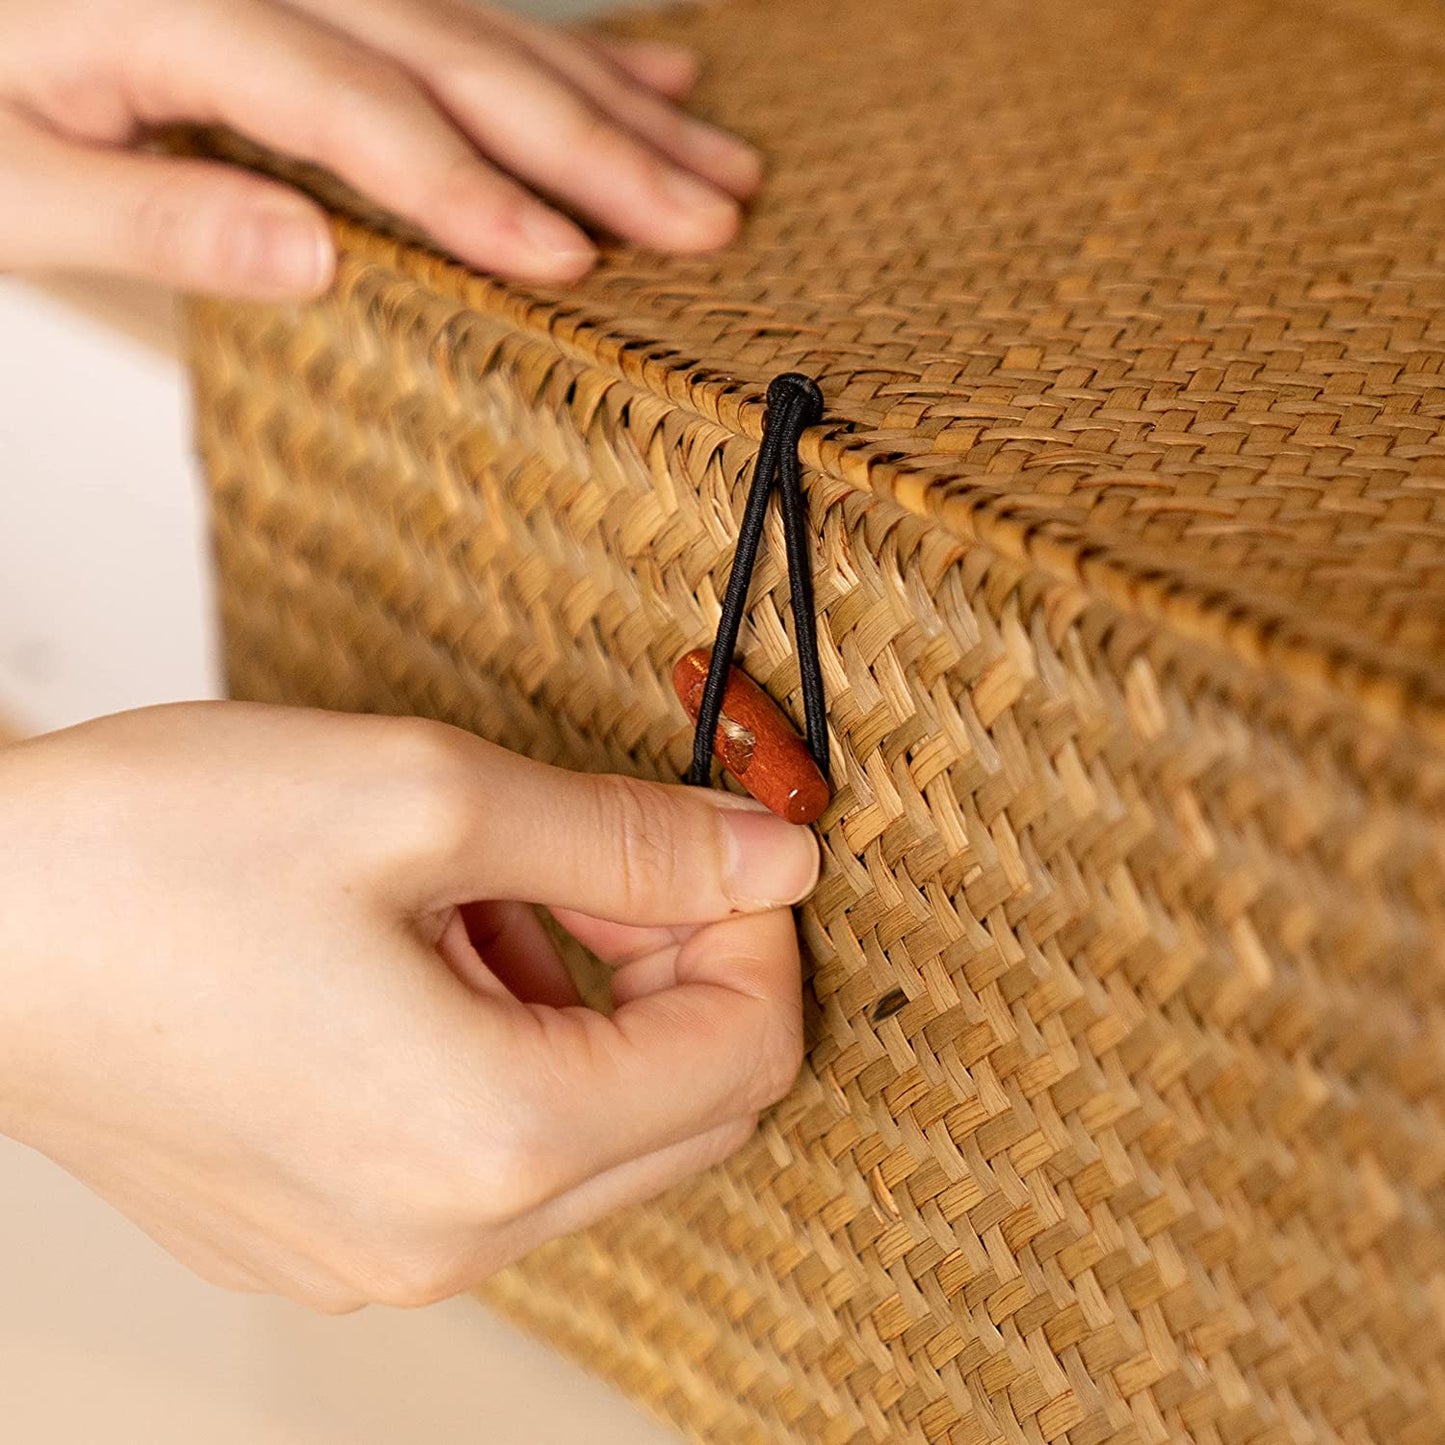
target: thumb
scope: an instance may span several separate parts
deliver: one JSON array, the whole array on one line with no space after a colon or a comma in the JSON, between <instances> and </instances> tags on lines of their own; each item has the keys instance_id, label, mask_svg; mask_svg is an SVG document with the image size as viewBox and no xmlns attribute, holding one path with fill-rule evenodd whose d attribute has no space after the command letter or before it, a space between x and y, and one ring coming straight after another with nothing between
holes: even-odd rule
<instances>
[{"instance_id":1,"label":"thumb","mask_svg":"<svg viewBox=\"0 0 1445 1445\"><path fill-rule=\"evenodd\" d=\"M92 147L67 140L12 113L0 112L0 269L91 269L137 276L183 290L264 299L317 294L329 284L334 268L334 249L323 214L313 203L282 185L221 164Z\"/></svg>"},{"instance_id":2,"label":"thumb","mask_svg":"<svg viewBox=\"0 0 1445 1445\"><path fill-rule=\"evenodd\" d=\"M445 907L479 898L519 900L572 909L602 919L628 924L673 925L704 923L799 902L812 890L819 872L819 847L809 830L785 822L751 800L712 790L647 782L618 776L575 773L540 764L459 732L453 795L464 822L423 884L430 897L413 900L425 908Z\"/></svg>"}]
</instances>

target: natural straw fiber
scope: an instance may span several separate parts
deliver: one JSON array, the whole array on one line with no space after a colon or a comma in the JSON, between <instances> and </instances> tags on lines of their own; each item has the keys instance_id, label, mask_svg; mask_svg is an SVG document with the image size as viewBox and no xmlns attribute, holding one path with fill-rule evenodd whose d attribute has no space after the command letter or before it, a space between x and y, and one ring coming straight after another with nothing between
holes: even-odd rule
<instances>
[{"instance_id":1,"label":"natural straw fiber","mask_svg":"<svg viewBox=\"0 0 1445 1445\"><path fill-rule=\"evenodd\" d=\"M820 826L826 871L802 914L810 1059L797 1088L738 1159L656 1203L545 1249L494 1282L488 1297L705 1442L1437 1442L1445 1439L1445 10L1432 0L795 0L743 0L644 27L699 47L709 64L699 107L765 146L773 171L741 240L719 255L670 259L618 248L586 284L554 294L481 280L368 222L338 221L344 253L335 292L315 305L192 307L201 446L214 491L230 674L238 696L439 716L551 761L675 780L687 769L690 727L668 684L674 661L713 635L770 376L795 369L820 379L828 411L802 442L837 793ZM748 672L801 720L780 527L772 516L739 654Z\"/></svg>"}]
</instances>

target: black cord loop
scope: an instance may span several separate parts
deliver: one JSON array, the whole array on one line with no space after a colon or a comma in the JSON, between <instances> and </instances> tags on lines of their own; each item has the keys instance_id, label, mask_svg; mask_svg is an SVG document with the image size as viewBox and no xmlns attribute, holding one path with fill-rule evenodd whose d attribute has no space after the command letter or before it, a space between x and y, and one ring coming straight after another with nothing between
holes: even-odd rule
<instances>
[{"instance_id":1,"label":"black cord loop","mask_svg":"<svg viewBox=\"0 0 1445 1445\"><path fill-rule=\"evenodd\" d=\"M800 480L797 450L801 433L821 419L824 399L816 382L801 373L778 374L769 385L763 436L740 530L698 714L689 783L706 787L710 782L714 740L721 715L722 702L763 531L769 497L776 479L780 491L795 637L805 712L807 746L825 779L830 773L824 685L818 654L806 510Z\"/></svg>"}]
</instances>

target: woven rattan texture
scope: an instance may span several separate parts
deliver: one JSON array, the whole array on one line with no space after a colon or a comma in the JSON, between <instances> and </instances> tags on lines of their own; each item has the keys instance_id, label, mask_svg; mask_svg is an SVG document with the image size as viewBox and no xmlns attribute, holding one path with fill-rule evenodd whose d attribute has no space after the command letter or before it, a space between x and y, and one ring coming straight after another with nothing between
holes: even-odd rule
<instances>
[{"instance_id":1,"label":"woven rattan texture","mask_svg":"<svg viewBox=\"0 0 1445 1445\"><path fill-rule=\"evenodd\" d=\"M492 1297L706 1441L1440 1439L1445 1431L1445 911L1440 830L1425 805L1305 752L1131 647L1113 608L950 537L891 503L812 473L820 617L840 792L823 824L826 875L802 916L811 961L809 1070L745 1156L665 1201L544 1251L493 1287ZM198 307L194 323L203 447L214 488L232 683L241 696L439 715L547 759L675 779L687 765L688 726L667 685L672 660L712 632L754 444L458 304L381 244L347 259L336 297L304 311ZM781 548L774 522L742 651L750 673L797 707Z\"/></svg>"},{"instance_id":2,"label":"woven rattan texture","mask_svg":"<svg viewBox=\"0 0 1445 1445\"><path fill-rule=\"evenodd\" d=\"M644 26L698 47L711 61L697 104L765 147L772 174L740 245L691 260L617 252L585 286L560 294L491 291L491 304L590 353L650 369L653 383L724 412L784 368L819 376L839 424L817 443L819 461L972 539L1185 632L1351 691L1382 716L1409 716L1445 742L1445 172L1444 15L1438 0L1097 0L792 0L735 0Z\"/></svg>"},{"instance_id":3,"label":"woven rattan texture","mask_svg":"<svg viewBox=\"0 0 1445 1445\"><path fill-rule=\"evenodd\" d=\"M677 656L711 638L758 436L762 382L786 366L821 376L829 417L803 441L838 795L820 824L826 869L801 918L808 957L809 1065L743 1156L664 1200L544 1250L493 1283L488 1296L705 1442L1445 1442L1445 766L1440 749L1445 476L1439 76L1445 21L1434 4L1193 3L743 4L659 24L714 58L703 105L761 138L777 159L774 182L739 246L719 256L667 261L624 253L563 298L509 291L350 224L336 292L308 308L193 307L199 434L213 490L230 674L240 696L435 715L554 762L676 779L688 764L689 729L667 681ZM740 651L749 673L799 716L780 532L773 518Z\"/></svg>"},{"instance_id":4,"label":"woven rattan texture","mask_svg":"<svg viewBox=\"0 0 1445 1445\"><path fill-rule=\"evenodd\" d=\"M680 23L681 36L717 58L702 102L722 121L756 137L775 159L774 181L743 246L715 258L606 272L586 295L587 312L617 330L666 341L702 364L760 382L782 365L817 374L884 483L975 526L1013 551L1063 549L1063 567L1106 562L1152 592L1151 605L1251 615L1272 644L1310 649L1438 708L1445 696L1445 166L1445 107L1440 104L1445 18L1439 5L1321 4L1316 0L1184 0L1172 4L1022 0L801 3L750 0Z\"/></svg>"}]
</instances>

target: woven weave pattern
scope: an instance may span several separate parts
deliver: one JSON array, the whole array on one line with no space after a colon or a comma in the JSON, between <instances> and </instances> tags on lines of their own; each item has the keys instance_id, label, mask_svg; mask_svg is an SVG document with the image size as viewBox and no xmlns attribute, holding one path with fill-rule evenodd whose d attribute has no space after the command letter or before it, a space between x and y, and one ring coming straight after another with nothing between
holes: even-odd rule
<instances>
[{"instance_id":1,"label":"woven weave pattern","mask_svg":"<svg viewBox=\"0 0 1445 1445\"><path fill-rule=\"evenodd\" d=\"M808 955L808 1068L741 1157L661 1201L543 1250L492 1284L489 1297L706 1442L1445 1441L1445 760L1441 754L1445 337L1438 85L1445 21L1423 3L1374 12L1311 4L823 3L767 8L748 1L665 24L714 56L707 108L757 134L778 158L776 180L739 246L717 258L619 256L565 298L510 292L349 222L337 290L311 307L193 307L201 444L214 492L231 681L241 696L439 716L551 761L673 779L687 768L689 729L667 681L675 659L712 636L758 434L762 381L785 366L820 376L829 413L803 444L838 795L820 824L825 875L800 917ZM800 717L780 530L772 518L739 655L751 675Z\"/></svg>"},{"instance_id":2,"label":"woven weave pattern","mask_svg":"<svg viewBox=\"0 0 1445 1445\"><path fill-rule=\"evenodd\" d=\"M780 6L760 0L681 26L681 37L724 55L706 98L723 121L757 137L776 160L776 182L743 247L726 256L608 275L587 295L590 315L759 381L783 365L819 375L879 483L899 474L907 498L933 481L929 504L1011 547L1078 545L1170 597L1251 614L1272 643L1316 645L1343 668L1399 670L1387 685L1445 702L1445 507L1445 378L1445 108L1439 103L1445 27L1438 4L1326 6L1306 0L1154 5L1043 0Z\"/></svg>"}]
</instances>

